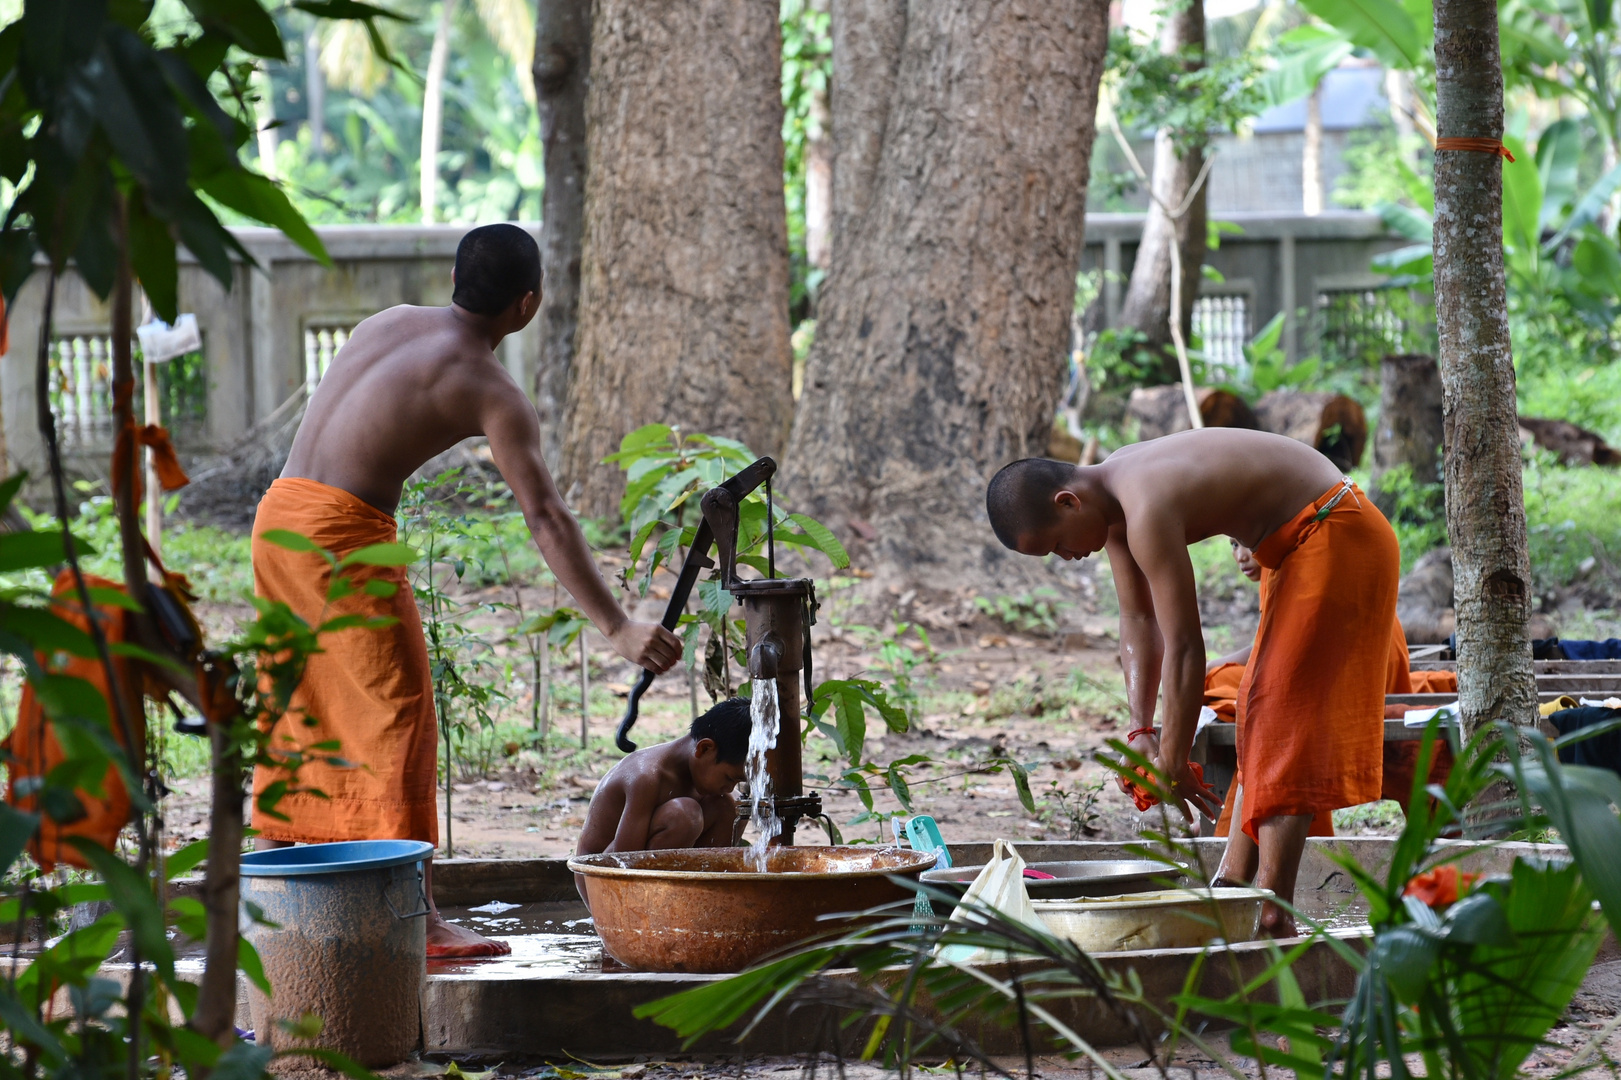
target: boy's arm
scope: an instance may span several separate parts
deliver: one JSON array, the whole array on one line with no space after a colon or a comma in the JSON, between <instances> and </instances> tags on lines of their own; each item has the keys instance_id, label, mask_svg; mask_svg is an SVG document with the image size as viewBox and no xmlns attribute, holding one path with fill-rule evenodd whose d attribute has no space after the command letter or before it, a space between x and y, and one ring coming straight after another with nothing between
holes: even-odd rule
<instances>
[{"instance_id":1,"label":"boy's arm","mask_svg":"<svg viewBox=\"0 0 1621 1080\"><path fill-rule=\"evenodd\" d=\"M1192 801L1195 808L1213 817L1220 804L1191 780L1188 764L1203 696L1205 651L1193 569L1187 553L1182 524L1172 518L1143 514L1129 538L1133 564L1148 583L1153 617L1162 645L1160 682L1164 694L1158 763L1181 797ZM1124 644L1125 603L1122 599L1122 640Z\"/></svg>"},{"instance_id":2,"label":"boy's arm","mask_svg":"<svg viewBox=\"0 0 1621 1080\"><path fill-rule=\"evenodd\" d=\"M694 846L699 847L729 847L734 845L734 835L737 816L737 801L732 795L728 794L705 800L705 816L714 815L714 820L708 824Z\"/></svg>"},{"instance_id":3,"label":"boy's arm","mask_svg":"<svg viewBox=\"0 0 1621 1080\"><path fill-rule=\"evenodd\" d=\"M1148 580L1137 563L1127 543L1127 533L1123 527L1112 528L1105 546L1115 583L1120 612L1120 660L1126 685L1130 720L1133 729L1152 727L1159 686L1164 647L1155 613L1153 597Z\"/></svg>"},{"instance_id":4,"label":"boy's arm","mask_svg":"<svg viewBox=\"0 0 1621 1080\"><path fill-rule=\"evenodd\" d=\"M631 779L627 784L624 808L613 841L605 850L611 852L646 850L653 814L657 806L657 773L652 777Z\"/></svg>"},{"instance_id":5,"label":"boy's arm","mask_svg":"<svg viewBox=\"0 0 1621 1080\"><path fill-rule=\"evenodd\" d=\"M482 422L497 467L513 491L530 530L554 575L620 655L641 667L661 674L681 658L681 641L659 624L632 621L618 604L598 570L575 517L564 504L541 455L538 418L522 392L508 376L505 389L485 395Z\"/></svg>"}]
</instances>

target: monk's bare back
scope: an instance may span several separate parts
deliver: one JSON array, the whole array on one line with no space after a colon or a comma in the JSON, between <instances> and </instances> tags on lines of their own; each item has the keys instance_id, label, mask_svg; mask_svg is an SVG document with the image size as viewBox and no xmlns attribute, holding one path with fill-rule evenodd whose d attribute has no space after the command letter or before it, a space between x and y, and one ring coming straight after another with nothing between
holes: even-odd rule
<instances>
[{"instance_id":1,"label":"monk's bare back","mask_svg":"<svg viewBox=\"0 0 1621 1080\"><path fill-rule=\"evenodd\" d=\"M534 470L539 453L537 419L522 391L469 320L459 317L455 309L398 306L360 322L324 376L298 429L283 476L302 477L345 490L388 513L393 513L406 480L427 461L465 439L487 435L498 467L511 483L510 466L524 473Z\"/></svg>"},{"instance_id":2,"label":"monk's bare back","mask_svg":"<svg viewBox=\"0 0 1621 1080\"><path fill-rule=\"evenodd\" d=\"M303 478L343 490L392 515L407 479L428 460L467 438L486 436L495 465L506 480L550 569L619 654L646 669L663 673L681 656L681 641L657 623L631 621L613 597L595 565L578 524L560 496L541 453L539 420L530 401L493 353L502 336L515 330L510 314L492 317L471 313L453 304L442 309L398 305L361 322L333 361L310 401L281 476Z\"/></svg>"},{"instance_id":3,"label":"monk's bare back","mask_svg":"<svg viewBox=\"0 0 1621 1080\"><path fill-rule=\"evenodd\" d=\"M1126 532L1152 530L1178 535L1184 547L1217 535L1230 536L1252 549L1343 478L1341 472L1317 450L1293 439L1265 432L1222 428L1190 431L1122 447L1093 469L1105 488L1121 505Z\"/></svg>"}]
</instances>

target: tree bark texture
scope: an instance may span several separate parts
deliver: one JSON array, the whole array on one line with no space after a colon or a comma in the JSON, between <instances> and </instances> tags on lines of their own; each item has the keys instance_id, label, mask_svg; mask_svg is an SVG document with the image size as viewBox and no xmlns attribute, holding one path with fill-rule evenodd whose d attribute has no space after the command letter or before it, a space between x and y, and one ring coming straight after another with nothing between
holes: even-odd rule
<instances>
[{"instance_id":1,"label":"tree bark texture","mask_svg":"<svg viewBox=\"0 0 1621 1080\"><path fill-rule=\"evenodd\" d=\"M555 466L561 449L564 413L577 333L586 174L586 100L590 66L591 0L539 0L535 52L532 68L543 148L544 186L540 245L544 282L540 321L540 356L535 378L535 404L541 421L543 454Z\"/></svg>"},{"instance_id":2,"label":"tree bark texture","mask_svg":"<svg viewBox=\"0 0 1621 1080\"><path fill-rule=\"evenodd\" d=\"M1182 389L1178 384L1151 387L1140 387L1132 391L1127 408L1127 416L1137 422L1137 439L1146 440L1189 429L1191 425ZM1254 412L1242 398L1232 392L1213 387L1202 387L1195 392L1202 422L1205 427L1219 427L1259 429L1261 425Z\"/></svg>"},{"instance_id":3,"label":"tree bark texture","mask_svg":"<svg viewBox=\"0 0 1621 1080\"><path fill-rule=\"evenodd\" d=\"M1526 625L1529 612L1530 578L1510 334L1506 312L1502 236L1502 159L1479 151L1438 150L1435 168L1435 296L1444 417L1444 470L1456 609L1460 707L1466 735L1500 719L1527 726L1536 723L1536 690ZM1497 11L1494 0L1435 0L1438 136L1500 138L1503 131L1503 78L1500 65Z\"/></svg>"},{"instance_id":4,"label":"tree bark texture","mask_svg":"<svg viewBox=\"0 0 1621 1080\"><path fill-rule=\"evenodd\" d=\"M1090 0L959 0L947 4L846 0L835 8L834 135L836 147L834 264L819 304L818 326L790 448L786 485L798 505L849 537L875 533L874 569L891 580L941 581L953 568L982 574L1008 557L985 526L984 482L1006 460L1044 453L1063 382L1098 88L1106 43L1106 5ZM899 55L892 78L881 63L852 67L862 56ZM896 54L885 53L899 19L903 25Z\"/></svg>"},{"instance_id":5,"label":"tree bark texture","mask_svg":"<svg viewBox=\"0 0 1621 1080\"><path fill-rule=\"evenodd\" d=\"M1255 414L1262 430L1286 436L1311 445L1347 472L1359 465L1367 443L1367 425L1365 412L1359 403L1347 396L1328 392L1289 390L1274 390L1263 396L1255 405Z\"/></svg>"},{"instance_id":6,"label":"tree bark texture","mask_svg":"<svg viewBox=\"0 0 1621 1080\"><path fill-rule=\"evenodd\" d=\"M832 204L832 259L835 264L845 257L842 248L856 239L852 224L864 218L875 190L906 35L908 6L906 0L831 0L833 73L830 91L831 131L834 158Z\"/></svg>"},{"instance_id":7,"label":"tree bark texture","mask_svg":"<svg viewBox=\"0 0 1621 1080\"><path fill-rule=\"evenodd\" d=\"M1182 271L1180 326L1185 341L1191 336L1192 314L1198 294L1207 244L1207 184L1201 186L1184 216L1174 222L1166 211L1180 209L1204 165L1203 146L1176 146L1167 130L1156 135L1151 184L1152 197L1119 318L1119 325L1142 332L1148 346L1164 355L1163 381L1174 382L1181 378L1172 348L1169 324L1171 309L1172 242L1179 243ZM1202 61L1206 30L1202 0L1191 0L1182 9L1169 14L1161 34L1162 50L1169 55L1195 46Z\"/></svg>"},{"instance_id":8,"label":"tree bark texture","mask_svg":"<svg viewBox=\"0 0 1621 1080\"><path fill-rule=\"evenodd\" d=\"M1440 456L1444 435L1443 398L1439 370L1434 357L1424 354L1387 355L1381 362L1380 417L1374 440L1371 496L1387 517L1395 513L1395 499L1381 488L1381 479L1388 470L1407 465L1416 484L1438 484L1441 480Z\"/></svg>"},{"instance_id":9,"label":"tree bark texture","mask_svg":"<svg viewBox=\"0 0 1621 1080\"><path fill-rule=\"evenodd\" d=\"M789 278L783 169L779 7L769 0L700 0L673 6L618 0L597 0L592 22L583 254L578 335L561 469L566 481L582 483L582 511L599 514L616 510L624 474L600 463L628 431L655 420L742 440L758 454L780 454L792 420Z\"/></svg>"}]
</instances>

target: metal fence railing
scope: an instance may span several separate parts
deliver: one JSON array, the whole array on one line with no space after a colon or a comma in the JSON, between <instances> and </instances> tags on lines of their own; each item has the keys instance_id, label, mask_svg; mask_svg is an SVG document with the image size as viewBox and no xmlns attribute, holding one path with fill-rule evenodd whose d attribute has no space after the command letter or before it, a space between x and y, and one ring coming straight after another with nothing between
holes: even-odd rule
<instances>
[{"instance_id":1,"label":"metal fence railing","mask_svg":"<svg viewBox=\"0 0 1621 1080\"><path fill-rule=\"evenodd\" d=\"M61 335L53 340L48 356L50 401L57 418L60 443L65 452L110 451L114 435L111 375L112 337L108 332ZM199 350L155 366L161 421L182 446L201 437L206 429L208 388L205 354ZM139 345L131 346L135 363L134 413L138 421L144 416L144 389L141 374Z\"/></svg>"},{"instance_id":2,"label":"metal fence railing","mask_svg":"<svg viewBox=\"0 0 1621 1080\"><path fill-rule=\"evenodd\" d=\"M1192 319L1193 331L1201 341L1207 372L1205 381L1218 381L1239 376L1243 371L1245 363L1243 349L1251 338L1249 297L1242 294L1200 296L1195 302Z\"/></svg>"},{"instance_id":3,"label":"metal fence railing","mask_svg":"<svg viewBox=\"0 0 1621 1080\"><path fill-rule=\"evenodd\" d=\"M1325 290L1316 294L1311 327L1317 350L1327 364L1375 368L1386 354L1433 353L1436 347L1433 307L1424 296L1404 287L1383 287Z\"/></svg>"},{"instance_id":4,"label":"metal fence railing","mask_svg":"<svg viewBox=\"0 0 1621 1080\"><path fill-rule=\"evenodd\" d=\"M304 358L306 391L312 393L347 340L355 324L351 322L309 322L304 327Z\"/></svg>"}]
</instances>

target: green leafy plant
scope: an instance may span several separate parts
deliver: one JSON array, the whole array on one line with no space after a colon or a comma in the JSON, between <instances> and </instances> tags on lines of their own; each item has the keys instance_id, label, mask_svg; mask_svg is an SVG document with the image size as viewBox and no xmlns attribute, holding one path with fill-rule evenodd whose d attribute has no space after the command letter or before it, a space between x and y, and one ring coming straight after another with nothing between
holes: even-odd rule
<instances>
[{"instance_id":1,"label":"green leafy plant","mask_svg":"<svg viewBox=\"0 0 1621 1080\"><path fill-rule=\"evenodd\" d=\"M1056 589L1044 586L1029 593L991 597L975 597L974 602L976 609L999 620L1009 627L1020 632L1048 635L1056 633L1061 624L1061 613L1058 606Z\"/></svg>"},{"instance_id":2,"label":"green leafy plant","mask_svg":"<svg viewBox=\"0 0 1621 1080\"><path fill-rule=\"evenodd\" d=\"M1041 820L1048 826L1061 828L1068 840L1075 841L1098 835L1101 831L1101 814L1097 808L1099 800L1108 785L1108 778L1105 774L1091 782L1070 787L1055 779L1050 782L1039 812Z\"/></svg>"},{"instance_id":3,"label":"green leafy plant","mask_svg":"<svg viewBox=\"0 0 1621 1080\"><path fill-rule=\"evenodd\" d=\"M177 314L179 243L227 289L252 257L223 226L216 206L276 228L319 260L327 259L320 242L277 186L244 166L239 153L253 131L249 74L260 62L286 56L277 22L259 0L190 0L182 6L71 0L25 0L21 18L0 29L0 175L9 193L0 234L0 288L11 302L40 263L46 276L36 379L37 410L61 545L43 561L38 539L21 540L12 569L39 568L65 558L76 598L87 610L95 602L126 606L136 640L112 644L93 618L88 633L64 639L51 609L6 601L9 626L0 647L22 662L67 758L33 789L46 813L70 821L75 788L94 785L110 761L121 771L135 807L133 861L85 842L81 847L114 911L53 945L30 972L0 989L0 1012L20 1058L7 1057L5 1067L24 1076L169 1076L176 1068L202 1080L215 1071L252 1077L263 1072L273 1052L238 1041L232 1024L238 969L256 975L238 945L235 865L242 832L243 768L263 752L258 679L243 680L220 655L198 654L163 637L152 616L132 470L114 468L124 592L92 596L79 563L46 373L59 278L69 264L111 311L113 420L125 439L134 426L131 348L136 283L159 316L172 322ZM39 664L35 649L97 659L110 685L117 685L113 644L161 681L187 695L208 713L214 793L203 908L163 904L152 817L156 781L139 757L122 695L105 699L90 686ZM166 927L175 920L209 941L201 989L177 978ZM391 13L356 0L294 0L292 6L312 15L375 20ZM0 865L12 866L37 821L9 809L1 818ZM286 612L261 610L247 637L306 639ZM128 986L119 986L95 974L127 928ZM20 925L38 894L26 880L15 902ZM53 1008L57 989L67 988L77 1017ZM286 684L271 671L266 680L279 694ZM172 1023L171 1005L177 1006L187 1025Z\"/></svg>"},{"instance_id":4,"label":"green leafy plant","mask_svg":"<svg viewBox=\"0 0 1621 1080\"><path fill-rule=\"evenodd\" d=\"M459 468L406 484L397 513L400 537L421 546L422 559L411 568L413 594L423 617L435 698L435 708L445 751L443 766L447 855L454 856L452 804L458 751L475 728L487 731L494 727L494 708L507 696L493 682L497 664L491 643L468 622L469 610L445 588L450 580L461 581L469 568L472 542L486 540L490 523L448 509L479 490L465 481Z\"/></svg>"}]
</instances>

